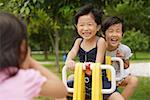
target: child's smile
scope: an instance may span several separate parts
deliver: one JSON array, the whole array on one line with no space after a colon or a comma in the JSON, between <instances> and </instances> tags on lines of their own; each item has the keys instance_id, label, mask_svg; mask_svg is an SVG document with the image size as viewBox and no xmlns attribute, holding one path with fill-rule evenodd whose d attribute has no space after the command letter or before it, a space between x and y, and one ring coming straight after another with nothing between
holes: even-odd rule
<instances>
[{"instance_id":1,"label":"child's smile","mask_svg":"<svg viewBox=\"0 0 150 100\"><path fill-rule=\"evenodd\" d=\"M89 37L91 34L91 32L84 32L82 33L85 37Z\"/></svg>"},{"instance_id":2,"label":"child's smile","mask_svg":"<svg viewBox=\"0 0 150 100\"><path fill-rule=\"evenodd\" d=\"M110 50L113 50L117 48L122 38L122 24L118 23L120 24L115 24L109 27L106 31L106 39L108 44L108 48L110 48Z\"/></svg>"},{"instance_id":3,"label":"child's smile","mask_svg":"<svg viewBox=\"0 0 150 100\"><path fill-rule=\"evenodd\" d=\"M111 41L112 44L116 44L118 41L118 39L112 38Z\"/></svg>"},{"instance_id":4,"label":"child's smile","mask_svg":"<svg viewBox=\"0 0 150 100\"><path fill-rule=\"evenodd\" d=\"M92 36L96 36L95 35L99 29L99 28L94 19L92 15L90 13L86 15L84 15L79 17L77 25L77 30L80 36L85 39L90 39L94 37Z\"/></svg>"}]
</instances>

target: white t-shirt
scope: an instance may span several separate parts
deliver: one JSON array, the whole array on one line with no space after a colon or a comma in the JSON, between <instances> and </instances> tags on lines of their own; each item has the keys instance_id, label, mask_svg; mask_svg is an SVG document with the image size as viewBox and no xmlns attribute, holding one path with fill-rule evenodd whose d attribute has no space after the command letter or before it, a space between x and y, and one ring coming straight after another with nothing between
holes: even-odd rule
<instances>
[{"instance_id":1,"label":"white t-shirt","mask_svg":"<svg viewBox=\"0 0 150 100\"><path fill-rule=\"evenodd\" d=\"M117 50L118 50L124 54L123 60L124 59L125 60L129 59L132 55L131 50L128 46L120 43L117 49L113 51L106 51L106 56L116 57ZM119 63L117 62L112 62L112 67L113 65L116 71L116 77L119 77L120 75L120 69L119 71L120 67L119 69ZM129 75L129 73L128 69L124 69L124 73L123 77L127 77L125 76Z\"/></svg>"}]
</instances>

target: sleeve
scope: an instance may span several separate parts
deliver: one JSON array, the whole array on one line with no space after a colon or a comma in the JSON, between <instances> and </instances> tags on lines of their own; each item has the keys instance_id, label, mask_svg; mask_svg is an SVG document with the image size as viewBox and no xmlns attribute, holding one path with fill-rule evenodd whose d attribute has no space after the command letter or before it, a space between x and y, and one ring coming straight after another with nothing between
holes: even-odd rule
<instances>
[{"instance_id":1,"label":"sleeve","mask_svg":"<svg viewBox=\"0 0 150 100\"><path fill-rule=\"evenodd\" d=\"M26 96L31 97L31 98L34 97L38 96L41 90L41 88L44 83L47 79L43 76L40 74L41 73L35 70L31 69L29 71L28 69L28 73L27 71L25 78L26 76L25 85L25 90Z\"/></svg>"},{"instance_id":2,"label":"sleeve","mask_svg":"<svg viewBox=\"0 0 150 100\"><path fill-rule=\"evenodd\" d=\"M130 58L133 54L131 51L131 50L128 46L124 45L124 54L125 54L124 58L125 60L130 59Z\"/></svg>"}]
</instances>

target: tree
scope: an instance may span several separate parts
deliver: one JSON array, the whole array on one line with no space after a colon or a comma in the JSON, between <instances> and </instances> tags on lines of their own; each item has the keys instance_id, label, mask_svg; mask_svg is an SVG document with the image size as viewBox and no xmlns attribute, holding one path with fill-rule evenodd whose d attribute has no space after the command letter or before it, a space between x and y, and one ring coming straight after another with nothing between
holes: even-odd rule
<instances>
[{"instance_id":1,"label":"tree","mask_svg":"<svg viewBox=\"0 0 150 100\"><path fill-rule=\"evenodd\" d=\"M122 42L125 44L126 44L131 48L133 53L134 53L134 57L136 60L136 52L139 51L147 50L149 46L148 38L149 40L149 38L145 36L147 35L140 33L142 32L138 30L137 32L135 29L130 30L132 31L128 31L124 33L124 37Z\"/></svg>"},{"instance_id":2,"label":"tree","mask_svg":"<svg viewBox=\"0 0 150 100\"><path fill-rule=\"evenodd\" d=\"M51 44L49 36L51 29L52 25L53 27L53 22L52 20L43 9L34 9L36 10L32 18L31 16L29 19L30 21L28 25L28 29L29 33L33 33L31 34L30 35L30 42L31 40L30 44L34 44L35 46L35 41L37 45L38 43L40 47L41 48L39 49L44 51L45 59L48 60L48 56L49 52L48 54L49 49L51 46Z\"/></svg>"},{"instance_id":3,"label":"tree","mask_svg":"<svg viewBox=\"0 0 150 100\"><path fill-rule=\"evenodd\" d=\"M116 4L116 6L106 6L105 11L106 16L110 16L115 15L123 17L125 19L126 29L128 30L132 30L132 28L135 28L137 30L141 30L141 32L148 35L150 30L149 25L150 27L150 7L147 5L150 5L150 1L148 0L122 0L122 2Z\"/></svg>"}]
</instances>

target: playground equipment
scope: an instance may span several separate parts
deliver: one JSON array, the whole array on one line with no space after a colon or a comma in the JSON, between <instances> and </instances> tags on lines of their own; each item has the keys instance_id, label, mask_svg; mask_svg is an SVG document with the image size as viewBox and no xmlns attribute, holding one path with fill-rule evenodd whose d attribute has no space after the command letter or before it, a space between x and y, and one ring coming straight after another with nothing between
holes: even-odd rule
<instances>
[{"instance_id":1,"label":"playground equipment","mask_svg":"<svg viewBox=\"0 0 150 100\"><path fill-rule=\"evenodd\" d=\"M124 63L122 59L118 57L114 57L106 56L106 63L107 65L111 65L111 61L115 61L119 62L120 68L120 76L117 77L116 75L116 81L119 81L123 79L124 69ZM111 74L110 70L106 70L107 76L109 80L110 82L111 80L111 76L110 72Z\"/></svg>"},{"instance_id":2,"label":"playground equipment","mask_svg":"<svg viewBox=\"0 0 150 100\"><path fill-rule=\"evenodd\" d=\"M122 79L123 75L123 62L120 58L114 57L110 58L112 57L107 57L106 59L106 63L105 65L101 65L98 63L91 63L90 65L90 69L92 72L92 100L101 100L103 99L102 94L109 94L115 91L116 87L116 81L117 81L121 79ZM67 86L67 67L65 66L63 67L62 72L62 77L63 81L66 86L69 93L73 93L73 100L84 100L85 98L85 88L84 77L84 73L86 69L86 63L76 63L75 67L74 78L74 88L71 88ZM111 88L109 89L102 89L102 78L101 69L107 69L108 78L111 80ZM118 61L120 64L120 77L116 77L116 75L115 70L113 66L111 66L111 61Z\"/></svg>"}]
</instances>

